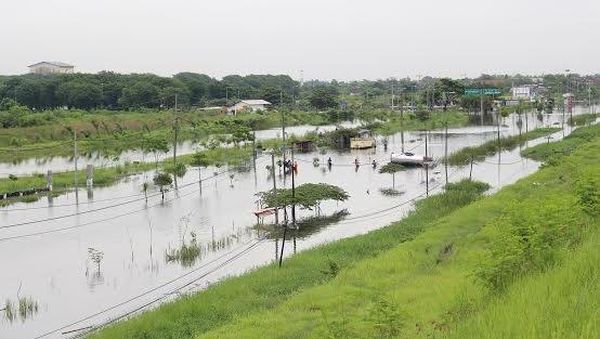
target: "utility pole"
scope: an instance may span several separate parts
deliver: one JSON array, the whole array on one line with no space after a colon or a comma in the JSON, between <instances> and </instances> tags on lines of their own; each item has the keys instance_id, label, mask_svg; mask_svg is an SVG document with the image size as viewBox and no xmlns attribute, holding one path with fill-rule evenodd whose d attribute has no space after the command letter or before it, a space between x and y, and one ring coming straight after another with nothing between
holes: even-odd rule
<instances>
[{"instance_id":1,"label":"utility pole","mask_svg":"<svg viewBox=\"0 0 600 339\"><path fill-rule=\"evenodd\" d=\"M284 168L283 172L284 176L284 180L285 179L286 173L285 173L286 153L286 134L285 129L286 125L285 120L285 115L282 109L280 107L281 112L282 126L282 139L283 143L282 148L282 153Z\"/></svg>"},{"instance_id":2,"label":"utility pole","mask_svg":"<svg viewBox=\"0 0 600 339\"><path fill-rule=\"evenodd\" d=\"M428 160L424 159L424 162L426 174L426 195L428 198L429 194L429 174L428 169L429 165ZM426 131L425 142L425 158L428 158L428 130Z\"/></svg>"},{"instance_id":3,"label":"utility pole","mask_svg":"<svg viewBox=\"0 0 600 339\"><path fill-rule=\"evenodd\" d=\"M445 154L444 158L445 172L445 178L446 186L448 183L448 112L446 112L445 131Z\"/></svg>"},{"instance_id":4,"label":"utility pole","mask_svg":"<svg viewBox=\"0 0 600 339\"><path fill-rule=\"evenodd\" d=\"M391 87L391 109L394 110L394 86L392 82Z\"/></svg>"},{"instance_id":5,"label":"utility pole","mask_svg":"<svg viewBox=\"0 0 600 339\"><path fill-rule=\"evenodd\" d=\"M280 108L282 107L283 103L283 92L284 91L280 90L280 100L279 104Z\"/></svg>"},{"instance_id":6,"label":"utility pole","mask_svg":"<svg viewBox=\"0 0 600 339\"><path fill-rule=\"evenodd\" d=\"M400 129L401 136L400 134L401 140L401 153L403 154L405 150L404 147L404 136L403 117L403 101L401 97L400 117Z\"/></svg>"},{"instance_id":7,"label":"utility pole","mask_svg":"<svg viewBox=\"0 0 600 339\"><path fill-rule=\"evenodd\" d=\"M294 159L294 145L292 145L291 148L292 166L291 170L292 188L292 198L294 201L295 197L295 171L294 164L295 166ZM295 227L296 224L296 216L295 209L296 205L294 202L292 205L292 222Z\"/></svg>"},{"instance_id":8,"label":"utility pole","mask_svg":"<svg viewBox=\"0 0 600 339\"><path fill-rule=\"evenodd\" d=\"M274 150L271 154L271 165L272 163L271 169L271 173L273 181L273 193L276 194L277 190L276 184L275 165L275 153ZM278 210L276 206L275 213L275 224L278 224Z\"/></svg>"},{"instance_id":9,"label":"utility pole","mask_svg":"<svg viewBox=\"0 0 600 339\"><path fill-rule=\"evenodd\" d=\"M501 151L500 133L500 111L497 107L496 111L497 125L497 133L498 149L499 154Z\"/></svg>"},{"instance_id":10,"label":"utility pole","mask_svg":"<svg viewBox=\"0 0 600 339\"><path fill-rule=\"evenodd\" d=\"M175 118L174 123L174 137L173 158L173 162L175 166L176 164L177 150L178 137L179 127L179 116L177 116L178 102L178 95L177 93L175 94L174 109Z\"/></svg>"},{"instance_id":11,"label":"utility pole","mask_svg":"<svg viewBox=\"0 0 600 339\"><path fill-rule=\"evenodd\" d=\"M78 205L78 151L77 136L77 132L78 131L74 130L74 178L75 192L76 202Z\"/></svg>"},{"instance_id":12,"label":"utility pole","mask_svg":"<svg viewBox=\"0 0 600 339\"><path fill-rule=\"evenodd\" d=\"M480 116L481 126L485 125L484 124L484 108L483 93L481 93L480 96L480 110L481 118Z\"/></svg>"},{"instance_id":13,"label":"utility pole","mask_svg":"<svg viewBox=\"0 0 600 339\"><path fill-rule=\"evenodd\" d=\"M284 225L284 232L282 242L281 252L279 258L279 266L281 269L283 257L284 251L285 243L287 232L288 227L286 222Z\"/></svg>"}]
</instances>

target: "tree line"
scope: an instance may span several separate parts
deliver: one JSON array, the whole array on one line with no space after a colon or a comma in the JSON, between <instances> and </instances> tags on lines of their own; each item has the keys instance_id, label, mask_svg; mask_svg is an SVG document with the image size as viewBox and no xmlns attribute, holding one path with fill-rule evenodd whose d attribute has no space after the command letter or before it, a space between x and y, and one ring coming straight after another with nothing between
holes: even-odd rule
<instances>
[{"instance_id":1,"label":"tree line","mask_svg":"<svg viewBox=\"0 0 600 339\"><path fill-rule=\"evenodd\" d=\"M515 85L543 83L546 98L558 99L567 91L574 93L577 101L600 97L600 76L581 76L577 74L533 76L483 75L475 79L458 79L425 77L418 80L407 78L395 78L341 82L312 80L301 84L286 75L230 75L218 80L207 75L188 72L179 73L171 77L163 77L151 74L120 74L112 72L101 72L96 74L79 74L0 76L0 102L7 99L33 110L61 108L125 110L150 109L169 109L175 105L175 97L182 108L230 105L241 99L264 99L275 105L285 105L306 110L335 110L339 111L369 108L388 108L392 105L419 107L423 109L452 105L457 105L466 110L477 111L480 107L480 98L463 95L466 88L498 88L504 96L510 96L510 88ZM492 97L484 97L484 106L486 111L492 107Z\"/></svg>"},{"instance_id":2,"label":"tree line","mask_svg":"<svg viewBox=\"0 0 600 339\"><path fill-rule=\"evenodd\" d=\"M102 72L95 74L86 74L82 73L72 74L41 75L31 74L16 76L0 76L0 103L4 99L10 99L29 108L38 110L60 108L94 109L101 108L115 110L121 110L147 108L157 109L174 107L176 97L179 106L221 106L238 99L265 99L277 105L281 100L291 100L299 95L299 83L286 75L255 75L241 76L235 75L227 76L220 80L201 74L185 72L169 77L163 77L152 74L120 74L112 72Z\"/></svg>"}]
</instances>

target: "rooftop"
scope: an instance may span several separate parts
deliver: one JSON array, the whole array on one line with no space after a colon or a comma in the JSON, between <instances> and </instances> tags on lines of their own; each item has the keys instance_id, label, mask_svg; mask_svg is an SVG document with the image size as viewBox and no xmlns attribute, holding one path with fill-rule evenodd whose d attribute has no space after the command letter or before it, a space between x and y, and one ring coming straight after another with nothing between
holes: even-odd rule
<instances>
[{"instance_id":1,"label":"rooftop","mask_svg":"<svg viewBox=\"0 0 600 339\"><path fill-rule=\"evenodd\" d=\"M267 101L260 99L256 100L243 100L240 102L250 105L271 105L271 103Z\"/></svg>"},{"instance_id":2,"label":"rooftop","mask_svg":"<svg viewBox=\"0 0 600 339\"><path fill-rule=\"evenodd\" d=\"M48 64L53 65L59 67L70 68L75 66L66 63L53 61L43 61L27 66L29 67L38 66L36 65L44 64Z\"/></svg>"}]
</instances>

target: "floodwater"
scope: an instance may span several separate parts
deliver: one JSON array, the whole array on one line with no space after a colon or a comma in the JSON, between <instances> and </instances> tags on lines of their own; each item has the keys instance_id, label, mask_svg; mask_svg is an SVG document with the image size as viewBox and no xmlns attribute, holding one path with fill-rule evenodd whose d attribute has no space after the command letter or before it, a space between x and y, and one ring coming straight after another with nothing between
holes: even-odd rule
<instances>
[{"instance_id":1,"label":"floodwater","mask_svg":"<svg viewBox=\"0 0 600 339\"><path fill-rule=\"evenodd\" d=\"M162 203L159 194L154 189L146 202L141 191L141 184L152 176L150 172L130 177L113 186L80 191L77 198L73 192L53 199L45 198L33 204L17 204L0 209L0 265L2 272L0 283L0 301L25 297L36 302L36 310L26 317L10 320L0 312L0 338L26 338L35 337L60 338L76 335L92 326L98 326L133 312L152 307L188 292L204 288L217 281L275 261L281 248L281 239L275 239L252 227L257 221L252 213L257 207L256 192L268 190L274 185L266 166L271 164L270 154L262 154L244 170L229 170L210 168L202 170L203 183L200 190L197 170L191 169L178 183L179 188L170 190ZM395 197L384 196L379 189L392 187L391 174L380 174L369 165L374 158L381 165L387 162L391 152L400 150L400 134L390 136L387 150L380 144L376 150L296 154L299 167L296 183L322 182L340 186L350 193L350 199L342 203L323 202L322 213L326 216L345 209L349 214L344 219L307 234L293 232L294 240L285 243L284 256L324 243L377 229L403 217L413 207L413 202L427 194L424 169L415 168L396 174L396 188L406 193ZM493 156L473 166L473 179L488 182L495 190L538 170L538 162L520 158L519 149ZM496 138L495 126L449 129L449 152ZM405 148L416 153L424 153L424 134L415 132L405 133ZM442 132L434 131L429 136L429 153L436 157L443 156L444 140ZM445 179L443 165L430 170L429 193L439 192ZM560 114L544 115L543 123L531 116L527 124L530 129L562 123ZM501 134L508 135L520 133L513 116L502 121ZM453 182L469 177L470 168L449 168L449 180ZM276 176L277 187L290 187L290 177ZM314 216L313 211L298 211L299 218ZM193 256L181 256L182 252L193 245ZM329 156L334 161L331 170L324 165ZM357 170L353 164L357 157L363 165ZM315 157L320 159L321 166L312 166ZM564 132L557 132L552 137L559 140ZM527 146L547 140L530 141Z\"/></svg>"},{"instance_id":2,"label":"floodwater","mask_svg":"<svg viewBox=\"0 0 600 339\"><path fill-rule=\"evenodd\" d=\"M29 175L37 173L46 173L49 169L55 172L73 170L74 168L74 158L71 156L67 157L63 156L45 156L31 158L14 162L8 162L0 163L0 178L7 177L11 174L16 175ZM89 154L80 154L78 158L79 169L84 168L86 164L91 164L97 167L110 167L127 162L140 161L154 161L154 154L145 154L139 150L128 150L121 153L116 157L113 155L109 156L99 152L93 152ZM334 130L337 125L325 125L321 126L303 125L291 126L286 128L286 136L296 135L300 136L312 131L319 131L324 132ZM273 128L254 132L257 141L272 139L281 137L282 132L282 128ZM193 153L200 147L199 144L191 141L186 141L178 144L177 153L181 155ZM339 124L340 126L349 128L360 125L359 121L351 122L346 121ZM167 153L156 154L158 159L162 160L172 156L172 146Z\"/></svg>"}]
</instances>

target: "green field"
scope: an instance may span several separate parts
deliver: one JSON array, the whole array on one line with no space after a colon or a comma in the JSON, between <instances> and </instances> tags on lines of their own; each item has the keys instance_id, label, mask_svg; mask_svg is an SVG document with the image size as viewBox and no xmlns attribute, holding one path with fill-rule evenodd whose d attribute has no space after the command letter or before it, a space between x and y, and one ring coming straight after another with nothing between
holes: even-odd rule
<instances>
[{"instance_id":1,"label":"green field","mask_svg":"<svg viewBox=\"0 0 600 339\"><path fill-rule=\"evenodd\" d=\"M571 338L597 338L600 321L598 316L599 264L597 250L600 240L599 220L600 214L600 128L594 126L583 129L556 145L580 141L569 153L546 163L543 169L489 197L476 199L481 188L463 182L446 193L421 201L409 218L377 231L336 242L303 252L285 261L283 270L271 265L237 278L232 278L201 292L105 329L91 336L103 338L170 338L193 337L230 338L300 337L323 338L423 337L482 338L494 337ZM536 149L549 147L544 144L532 148L532 155ZM581 140L581 133L590 138Z\"/></svg>"}]
</instances>

